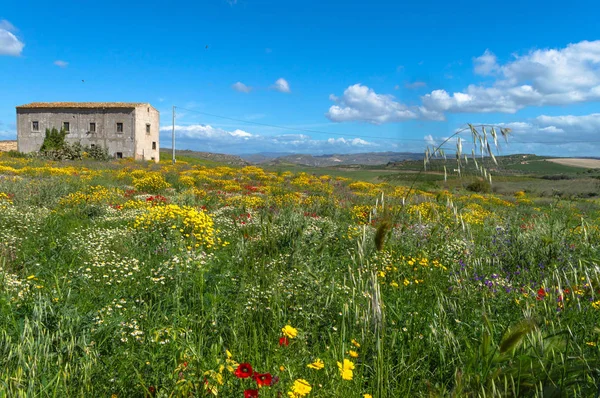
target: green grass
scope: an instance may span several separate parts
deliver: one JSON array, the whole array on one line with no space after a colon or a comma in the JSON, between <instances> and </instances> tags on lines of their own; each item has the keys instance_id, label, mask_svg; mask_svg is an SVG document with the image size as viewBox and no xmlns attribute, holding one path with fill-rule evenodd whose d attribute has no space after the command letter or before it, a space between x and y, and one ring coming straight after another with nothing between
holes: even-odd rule
<instances>
[{"instance_id":1,"label":"green grass","mask_svg":"<svg viewBox=\"0 0 600 398\"><path fill-rule=\"evenodd\" d=\"M397 174L397 172L375 168L370 168L334 167L314 167L290 164L282 164L284 165L270 166L265 167L265 169L276 173L281 173L287 171L298 173L302 172L317 176L328 175L334 177L343 177L352 179L377 183L382 182L386 176L391 176Z\"/></svg>"},{"instance_id":2,"label":"green grass","mask_svg":"<svg viewBox=\"0 0 600 398\"><path fill-rule=\"evenodd\" d=\"M532 160L534 161L529 161L525 164L516 163L503 166L506 170L516 170L524 173L539 174L549 175L556 174L574 174L582 172L582 168L563 165L546 160Z\"/></svg>"},{"instance_id":3,"label":"green grass","mask_svg":"<svg viewBox=\"0 0 600 398\"><path fill-rule=\"evenodd\" d=\"M419 194L403 205L404 192L395 190L411 173L281 166L271 174L237 168L209 172L210 179L193 168L204 163L170 166L130 162L49 164L0 158L2 166L37 168L24 173L8 171L0 181L0 397L209 397L243 397L245 390L257 388L253 378L238 378L226 368L246 361L259 373L270 373L279 382L260 388L260 397L287 397L297 379L306 380L313 389L307 397L390 397L595 396L599 380L600 270L600 203L592 200L541 200L529 194L520 199L499 195L470 196L453 177L455 193L445 196L439 174L424 174L418 185L430 189L431 195ZM147 171L159 171L172 186L152 195L130 190ZM195 238L189 235L204 207L214 223L214 235L222 240L211 247L193 245L211 234L208 228ZM358 178L378 183L384 175L394 183L380 189L312 178L312 174ZM79 175L45 176L49 167L76 166ZM542 180L500 176L498 184L527 184ZM353 362L352 380L342 379L337 362ZM280 345L286 324L297 330L297 335ZM325 364L321 371L306 367L318 358ZM153 220L146 227L135 224L143 216ZM281 171L309 173L281 178ZM96 173L82 178L82 165ZM113 190L89 190L98 184ZM164 213L164 200L174 207Z\"/></svg>"}]
</instances>

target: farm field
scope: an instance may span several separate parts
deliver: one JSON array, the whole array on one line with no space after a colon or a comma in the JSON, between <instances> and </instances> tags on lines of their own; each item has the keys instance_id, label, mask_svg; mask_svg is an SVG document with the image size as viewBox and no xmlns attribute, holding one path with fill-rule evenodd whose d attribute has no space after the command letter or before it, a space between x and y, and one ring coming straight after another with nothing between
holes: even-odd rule
<instances>
[{"instance_id":1,"label":"farm field","mask_svg":"<svg viewBox=\"0 0 600 398\"><path fill-rule=\"evenodd\" d=\"M549 159L549 161L559 164L568 166L586 168L600 168L600 159L594 159L572 158L559 158L555 159Z\"/></svg>"},{"instance_id":2,"label":"farm field","mask_svg":"<svg viewBox=\"0 0 600 398\"><path fill-rule=\"evenodd\" d=\"M13 140L0 140L0 152L7 152L13 150L17 150L17 142Z\"/></svg>"},{"instance_id":3,"label":"farm field","mask_svg":"<svg viewBox=\"0 0 600 398\"><path fill-rule=\"evenodd\" d=\"M516 189L504 195L468 193L457 184L443 188L438 174L426 175L419 189L409 190L406 177L364 170L322 174L301 168L291 170L225 166L187 159L174 165L141 163L125 160L106 162L51 162L0 154L0 397L418 397L587 397L596 395L600 381L599 347L600 327L600 201L596 198L540 198Z\"/></svg>"}]
</instances>

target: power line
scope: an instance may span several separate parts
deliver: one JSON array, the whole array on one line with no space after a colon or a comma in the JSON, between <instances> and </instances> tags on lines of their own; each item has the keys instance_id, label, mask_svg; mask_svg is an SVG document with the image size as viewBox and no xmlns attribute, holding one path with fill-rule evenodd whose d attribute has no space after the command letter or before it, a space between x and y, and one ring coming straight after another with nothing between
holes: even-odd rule
<instances>
[{"instance_id":1,"label":"power line","mask_svg":"<svg viewBox=\"0 0 600 398\"><path fill-rule=\"evenodd\" d=\"M283 130L298 131L300 132L339 136L344 137L351 137L367 139L377 139L402 142L418 142L423 143L425 139L396 138L377 136L369 136L347 133L338 133L292 127L258 122L235 118L194 110L177 106L175 108L203 115L252 125L275 128ZM600 143L600 140L581 140L577 141L573 140L567 141L520 141L510 137L509 142L524 144L539 144L560 145L574 143ZM468 145L469 140L465 139L464 142Z\"/></svg>"}]
</instances>

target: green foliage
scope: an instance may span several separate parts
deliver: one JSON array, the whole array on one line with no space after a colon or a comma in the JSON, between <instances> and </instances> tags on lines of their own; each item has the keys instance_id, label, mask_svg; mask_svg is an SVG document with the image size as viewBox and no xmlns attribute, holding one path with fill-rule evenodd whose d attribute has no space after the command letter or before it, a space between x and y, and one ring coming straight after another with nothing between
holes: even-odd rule
<instances>
[{"instance_id":1,"label":"green foliage","mask_svg":"<svg viewBox=\"0 0 600 398\"><path fill-rule=\"evenodd\" d=\"M469 191L479 193L490 193L491 191L491 184L487 181L482 179L478 179L466 185L466 189Z\"/></svg>"},{"instance_id":2,"label":"green foliage","mask_svg":"<svg viewBox=\"0 0 600 398\"><path fill-rule=\"evenodd\" d=\"M37 155L43 159L56 160L82 160L84 157L84 152L91 159L102 161L107 161L111 158L108 153L108 149L101 146L89 146L83 147L80 142L69 144L65 139L68 133L63 129L59 130L54 128L50 129L46 129L44 141Z\"/></svg>"},{"instance_id":3,"label":"green foliage","mask_svg":"<svg viewBox=\"0 0 600 398\"><path fill-rule=\"evenodd\" d=\"M15 150L11 150L7 152L7 155L12 158L27 158L29 155Z\"/></svg>"},{"instance_id":4,"label":"green foliage","mask_svg":"<svg viewBox=\"0 0 600 398\"><path fill-rule=\"evenodd\" d=\"M51 151L58 151L64 149L66 144L65 138L68 133L67 131L61 128L60 131L55 128L50 129L48 127L45 132L45 137L42 145L39 151L43 153Z\"/></svg>"},{"instance_id":5,"label":"green foliage","mask_svg":"<svg viewBox=\"0 0 600 398\"><path fill-rule=\"evenodd\" d=\"M84 152L88 154L89 158L100 161L107 161L111 159L111 158L108 152L108 148L100 146L101 145L97 145L92 147L87 147L87 146L84 148Z\"/></svg>"}]
</instances>

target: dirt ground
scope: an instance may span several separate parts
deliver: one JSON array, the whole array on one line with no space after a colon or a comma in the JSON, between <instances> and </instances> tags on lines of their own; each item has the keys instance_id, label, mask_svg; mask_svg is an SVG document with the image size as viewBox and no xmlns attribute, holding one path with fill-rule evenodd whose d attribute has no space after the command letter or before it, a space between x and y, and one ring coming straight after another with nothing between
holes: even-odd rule
<instances>
[{"instance_id":1,"label":"dirt ground","mask_svg":"<svg viewBox=\"0 0 600 398\"><path fill-rule=\"evenodd\" d=\"M0 151L4 151L17 150L17 141L0 141Z\"/></svg>"},{"instance_id":2,"label":"dirt ground","mask_svg":"<svg viewBox=\"0 0 600 398\"><path fill-rule=\"evenodd\" d=\"M546 159L549 161L563 165L568 166L585 168L592 169L600 168L600 159L593 159L571 158L559 158L557 159Z\"/></svg>"}]
</instances>

